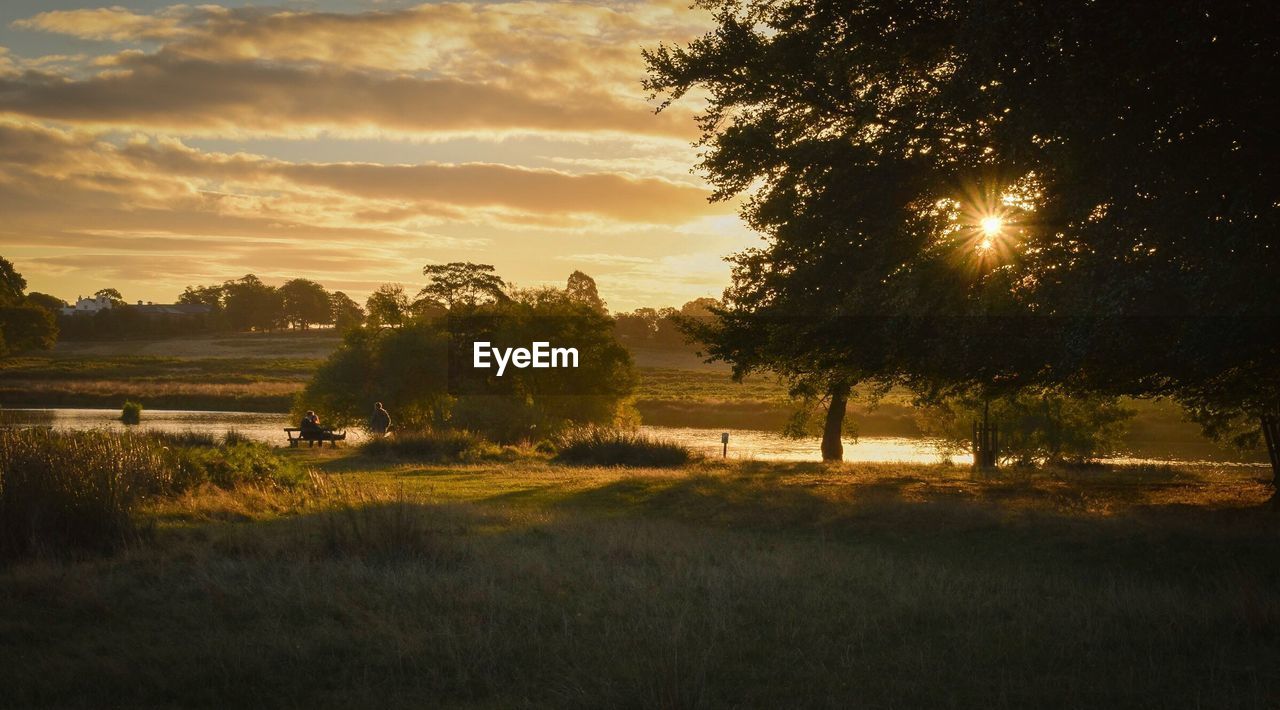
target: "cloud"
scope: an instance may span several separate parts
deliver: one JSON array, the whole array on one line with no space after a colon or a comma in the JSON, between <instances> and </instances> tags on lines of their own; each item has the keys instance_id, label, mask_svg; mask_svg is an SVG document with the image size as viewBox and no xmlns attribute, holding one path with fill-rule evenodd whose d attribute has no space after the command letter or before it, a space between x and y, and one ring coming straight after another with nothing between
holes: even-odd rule
<instances>
[{"instance_id":1,"label":"cloud","mask_svg":"<svg viewBox=\"0 0 1280 710\"><path fill-rule=\"evenodd\" d=\"M649 264L653 262L653 258L614 254L595 253L593 254L579 254L563 255L554 257L558 260L584 264L611 266L628 266L640 264Z\"/></svg>"},{"instance_id":2,"label":"cloud","mask_svg":"<svg viewBox=\"0 0 1280 710\"><path fill-rule=\"evenodd\" d=\"M178 5L151 11L108 8L48 11L12 23L14 30L75 37L74 52L22 57L0 47L0 244L38 290L66 293L129 281L140 297L164 300L191 283L208 283L253 271L266 278L307 275L358 297L384 281L419 283L422 262L468 260L497 264L505 277L524 283L561 283L574 263L599 273L602 292L615 306L659 305L717 292L727 276L724 264L704 256L732 251L742 240L720 224L735 221L732 205L707 205L708 189L687 173L696 126L683 107L655 116L640 86L644 73L639 47L688 41L710 27L706 12L688 10L680 0L596 3L532 0L511 2L446 2L344 13L291 8ZM254 152L238 151L251 138Z\"/></svg>"},{"instance_id":3,"label":"cloud","mask_svg":"<svg viewBox=\"0 0 1280 710\"><path fill-rule=\"evenodd\" d=\"M12 26L19 29L42 31L95 40L110 40L119 42L164 39L172 38L179 34L179 26L191 15L180 6L160 11L153 15L138 14L120 7L79 9L75 10L42 12L32 17L15 21Z\"/></svg>"},{"instance_id":4,"label":"cloud","mask_svg":"<svg viewBox=\"0 0 1280 710\"><path fill-rule=\"evenodd\" d=\"M0 79L0 112L105 127L144 128L188 135L235 136L260 135L312 136L323 132L373 136L523 132L581 133L613 132L688 138L689 125L674 115L652 115L643 106L586 91L549 99L537 98L519 89L457 80L371 74L334 67L303 68L271 65L255 62L212 62L163 54L122 57L118 66L82 80L33 70Z\"/></svg>"},{"instance_id":5,"label":"cloud","mask_svg":"<svg viewBox=\"0 0 1280 710\"><path fill-rule=\"evenodd\" d=\"M219 208L234 213L238 205L260 215L265 210L289 208L295 214L338 216L355 223L367 221L386 223L425 217L504 221L519 216L549 217L549 223L579 215L623 222L678 224L724 210L707 204L708 191L685 183L613 173L572 173L487 163L396 165L361 163L294 163L253 155L204 153L172 141L133 141L119 147L86 134L0 121L0 153L13 183L59 181L69 188L101 193L111 202L123 198L140 208L174 203ZM77 204L89 207L100 202L82 194Z\"/></svg>"},{"instance_id":6,"label":"cloud","mask_svg":"<svg viewBox=\"0 0 1280 710\"><path fill-rule=\"evenodd\" d=\"M576 3L432 3L404 10L354 13L305 12L270 9L173 6L148 15L117 8L49 11L12 23L16 28L125 42L158 42L161 48L150 54L134 49L92 58L98 73L29 71L0 81L0 110L34 117L104 126L127 125L190 135L314 135L324 132L347 135L507 134L512 132L623 133L690 139L695 135L691 115L679 108L655 116L641 89L640 45L693 35L700 15L638 5L622 9Z\"/></svg>"}]
</instances>

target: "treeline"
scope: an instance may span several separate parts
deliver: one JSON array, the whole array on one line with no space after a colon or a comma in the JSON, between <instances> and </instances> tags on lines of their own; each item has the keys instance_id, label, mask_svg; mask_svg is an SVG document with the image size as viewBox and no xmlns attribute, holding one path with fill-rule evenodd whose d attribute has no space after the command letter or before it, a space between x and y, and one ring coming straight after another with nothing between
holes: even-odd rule
<instances>
[{"instance_id":1,"label":"treeline","mask_svg":"<svg viewBox=\"0 0 1280 710\"><path fill-rule=\"evenodd\" d=\"M287 329L306 330L315 327L333 327L341 333L366 324L375 327L399 327L416 319L448 313L456 304L496 299L511 291L511 286L492 273L492 267L462 262L424 267L428 285L413 293L400 284L384 284L373 292L362 305L342 291L330 291L314 280L299 277L273 287L252 274L219 284L188 286L177 298L178 305L207 307L207 312L161 313L128 304L116 289L102 289L93 295L110 299L114 307L93 313L62 316L58 320L63 339L86 340L175 337L216 332L270 331ZM676 308L643 308L611 315L618 340L632 347L683 348L688 340L678 326L681 319L707 318L718 301L701 297ZM570 298L608 316L607 304L600 298L594 278L577 270L569 276L563 292ZM52 296L31 294L48 300L43 305L56 314L66 303Z\"/></svg>"}]
</instances>

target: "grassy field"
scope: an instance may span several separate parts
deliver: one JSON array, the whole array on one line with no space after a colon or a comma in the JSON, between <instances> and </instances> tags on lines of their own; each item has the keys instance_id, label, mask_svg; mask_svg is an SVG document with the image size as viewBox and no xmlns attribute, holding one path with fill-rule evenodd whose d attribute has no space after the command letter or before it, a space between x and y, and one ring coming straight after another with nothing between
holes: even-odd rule
<instances>
[{"instance_id":1,"label":"grassy field","mask_svg":"<svg viewBox=\"0 0 1280 710\"><path fill-rule=\"evenodd\" d=\"M535 459L468 465L427 466L338 451L288 451L316 471L311 485L299 490L207 489L153 502L145 512L155 529L149 541L109 557L29 561L0 568L0 706L134 706L637 707L1275 707L1280 701L1280 528L1275 514L1260 507L1270 492L1255 470L1135 468L1083 472L1037 471L976 480L966 469L937 466L698 464L673 471L562 467Z\"/></svg>"},{"instance_id":2,"label":"grassy field","mask_svg":"<svg viewBox=\"0 0 1280 710\"><path fill-rule=\"evenodd\" d=\"M319 361L315 359L250 357L244 358L193 358L166 356L102 356L59 356L9 358L0 361L0 403L12 407L118 407L124 399L140 400L150 408L242 411L288 412L293 397L311 377Z\"/></svg>"}]
</instances>

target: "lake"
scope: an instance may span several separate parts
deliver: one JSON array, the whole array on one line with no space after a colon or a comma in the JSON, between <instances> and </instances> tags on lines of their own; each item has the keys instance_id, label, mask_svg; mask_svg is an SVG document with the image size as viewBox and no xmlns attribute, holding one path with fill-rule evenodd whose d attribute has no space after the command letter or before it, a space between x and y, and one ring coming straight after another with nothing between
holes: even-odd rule
<instances>
[{"instance_id":1,"label":"lake","mask_svg":"<svg viewBox=\"0 0 1280 710\"><path fill-rule=\"evenodd\" d=\"M820 461L819 438L790 439L775 432L741 429L642 426L640 431L652 436L677 442L698 453L711 457L721 456L721 431L729 432L728 457L733 458L785 461ZM169 410L145 410L140 428L172 432L196 432L220 435L231 429L253 439L276 445L284 443L283 428L296 425L288 415L263 413ZM1206 441L1172 445L1167 442L1137 447L1125 455L1104 460L1113 463L1175 463L1192 464L1233 463L1265 466L1264 460L1235 453ZM933 441L921 438L899 437L860 437L845 440L844 459L850 462L893 462L936 463L945 459ZM16 426L49 426L62 429L95 429L126 430L126 426L119 421L119 409L8 409L0 411L0 422ZM947 457L956 464L969 464L972 460L968 453L957 453ZM364 438L362 432L351 430L347 442L354 443Z\"/></svg>"}]
</instances>

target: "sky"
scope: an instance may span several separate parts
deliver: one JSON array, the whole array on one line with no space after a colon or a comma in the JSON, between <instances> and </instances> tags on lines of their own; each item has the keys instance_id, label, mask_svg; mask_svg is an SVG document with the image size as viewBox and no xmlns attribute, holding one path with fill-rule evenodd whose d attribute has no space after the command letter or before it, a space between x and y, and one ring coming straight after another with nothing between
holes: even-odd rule
<instances>
[{"instance_id":1,"label":"sky","mask_svg":"<svg viewBox=\"0 0 1280 710\"><path fill-rule=\"evenodd\" d=\"M729 280L724 257L759 241L739 220L735 203L708 203L709 187L691 170L697 161L694 100L657 114L643 89L641 48L688 41L710 29L710 17L681 0L614 2L284 2L276 5L135 3L117 6L57 0L6 0L0 7L0 252L26 277L29 289L71 299L113 286L128 300L172 302L186 285L217 283L253 272L270 284L305 276L360 299L385 282L420 288L424 264L460 261L487 263L519 286L561 285L574 269L593 275L612 311L677 305L699 296L718 296Z\"/></svg>"}]
</instances>

